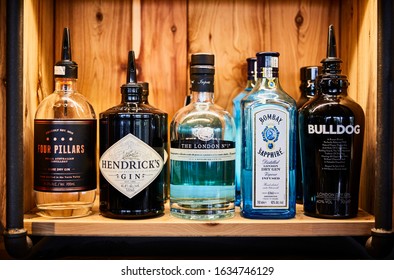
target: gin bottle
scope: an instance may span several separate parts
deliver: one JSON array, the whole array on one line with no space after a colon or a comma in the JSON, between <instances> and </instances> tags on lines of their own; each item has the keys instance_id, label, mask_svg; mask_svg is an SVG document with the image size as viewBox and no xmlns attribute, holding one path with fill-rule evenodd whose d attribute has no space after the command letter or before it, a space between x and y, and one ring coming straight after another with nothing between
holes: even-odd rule
<instances>
[{"instance_id":1,"label":"gin bottle","mask_svg":"<svg viewBox=\"0 0 394 280\"><path fill-rule=\"evenodd\" d=\"M171 147L170 152L170 199L171 215L181 218L199 220L212 220L224 218L229 218L234 216L235 187L234 183L235 177L235 126L233 118L229 113L214 103L214 55L198 53L191 56L190 76L192 97L190 104L182 108L174 115L170 128Z\"/></svg>"},{"instance_id":2,"label":"gin bottle","mask_svg":"<svg viewBox=\"0 0 394 280\"><path fill-rule=\"evenodd\" d=\"M250 93L254 86L256 81L256 57L246 58L247 64L247 82L245 88L234 98L232 103L233 107L233 115L236 128L236 167L235 184L236 196L235 205L238 206L240 205L241 196L240 191L241 193L241 145L242 141L241 134L241 101L246 95Z\"/></svg>"},{"instance_id":3,"label":"gin bottle","mask_svg":"<svg viewBox=\"0 0 394 280\"><path fill-rule=\"evenodd\" d=\"M307 102L317 95L317 91L316 82L317 78L321 71L321 66L304 66L306 67L301 67L300 72L300 81L301 79L300 90L301 94L299 98L296 103L298 112L302 106ZM301 164L299 150L299 145L297 145L297 174L296 197L296 202L300 204L304 203L303 202L303 198L302 183Z\"/></svg>"},{"instance_id":4,"label":"gin bottle","mask_svg":"<svg viewBox=\"0 0 394 280\"><path fill-rule=\"evenodd\" d=\"M257 58L257 83L252 92L241 101L241 109L243 113L242 124L242 150L241 179L242 183L241 214L246 218L262 219L271 218L276 219L291 218L295 216L296 194L296 143L297 139L296 128L297 112L295 100L282 89L279 80L279 52L261 52L256 54Z\"/></svg>"},{"instance_id":5,"label":"gin bottle","mask_svg":"<svg viewBox=\"0 0 394 280\"><path fill-rule=\"evenodd\" d=\"M167 126L165 114L161 111L149 105L143 93L143 85L137 82L134 52L130 50L128 60L128 68L126 84L121 86L122 100L120 104L100 113L100 125L99 129L100 139L100 159L99 163L100 173L100 212L105 217L123 219L148 218L161 215L164 210L164 190L166 174L165 164L167 159L166 145L167 139Z\"/></svg>"},{"instance_id":6,"label":"gin bottle","mask_svg":"<svg viewBox=\"0 0 394 280\"><path fill-rule=\"evenodd\" d=\"M61 60L56 63L54 68L55 86L55 91L43 100L39 105L36 112L34 122L34 193L39 215L56 218L65 217L79 217L88 215L91 211L96 195L96 137L97 125L96 116L93 108L83 95L77 91L78 65L72 60L69 28L65 28L63 34Z\"/></svg>"},{"instance_id":7,"label":"gin bottle","mask_svg":"<svg viewBox=\"0 0 394 280\"><path fill-rule=\"evenodd\" d=\"M327 57L322 60L323 67L322 74L318 80L318 96L303 106L299 113L299 124L300 146L303 180L304 202L304 211L306 215L325 218L348 218L356 216L358 211L358 199L364 129L364 114L362 108L347 95L347 90L349 83L346 76L341 74L341 59L337 57L335 37L333 26L330 25L328 34Z\"/></svg>"}]
</instances>

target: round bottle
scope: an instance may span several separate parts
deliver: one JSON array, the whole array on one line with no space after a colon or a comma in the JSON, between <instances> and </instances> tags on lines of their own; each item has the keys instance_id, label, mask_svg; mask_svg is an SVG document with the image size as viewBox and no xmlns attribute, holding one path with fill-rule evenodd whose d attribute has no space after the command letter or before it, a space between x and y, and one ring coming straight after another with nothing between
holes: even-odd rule
<instances>
[{"instance_id":1,"label":"round bottle","mask_svg":"<svg viewBox=\"0 0 394 280\"><path fill-rule=\"evenodd\" d=\"M94 109L84 96L77 91L78 65L71 58L71 48L69 31L66 27L63 34L62 60L55 64L55 91L43 100L39 105L35 114L34 127L34 193L39 215L56 218L73 217L80 217L90 214L96 195L96 139L97 123Z\"/></svg>"}]
</instances>

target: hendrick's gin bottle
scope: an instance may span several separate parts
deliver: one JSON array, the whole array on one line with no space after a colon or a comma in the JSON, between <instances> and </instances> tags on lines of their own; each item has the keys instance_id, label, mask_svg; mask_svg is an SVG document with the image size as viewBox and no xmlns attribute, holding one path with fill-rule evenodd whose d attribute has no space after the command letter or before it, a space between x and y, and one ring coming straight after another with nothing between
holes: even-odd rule
<instances>
[{"instance_id":1,"label":"hendrick's gin bottle","mask_svg":"<svg viewBox=\"0 0 394 280\"><path fill-rule=\"evenodd\" d=\"M120 104L100 114L100 199L100 211L103 216L123 219L155 217L162 214L164 210L164 189L167 169L164 167L167 159L167 122L167 117L163 118L163 112L149 105L143 93L143 83L137 83L134 52L130 51L129 56L127 82L121 87L122 99Z\"/></svg>"},{"instance_id":2,"label":"hendrick's gin bottle","mask_svg":"<svg viewBox=\"0 0 394 280\"><path fill-rule=\"evenodd\" d=\"M329 31L327 53L327 58L322 60L323 67L322 74L318 79L318 96L304 105L299 112L299 127L304 199L304 212L308 215L326 218L349 218L357 215L358 207L359 182L361 165L364 128L364 114L362 108L347 95L348 81L346 76L341 74L340 64L342 60L337 57L334 30L331 24Z\"/></svg>"}]
</instances>

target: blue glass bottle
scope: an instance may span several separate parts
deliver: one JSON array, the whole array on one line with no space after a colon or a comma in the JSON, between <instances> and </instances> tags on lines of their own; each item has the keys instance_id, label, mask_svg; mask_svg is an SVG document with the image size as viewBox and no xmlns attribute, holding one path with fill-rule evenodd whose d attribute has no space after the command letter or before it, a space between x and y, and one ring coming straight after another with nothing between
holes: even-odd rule
<instances>
[{"instance_id":1,"label":"blue glass bottle","mask_svg":"<svg viewBox=\"0 0 394 280\"><path fill-rule=\"evenodd\" d=\"M245 96L251 92L254 86L256 81L255 76L256 78L256 63L257 59L255 57L251 57L246 59L247 63L247 82L245 87L233 100L233 115L236 128L236 165L235 182L236 198L235 205L240 207L241 193L240 195L241 189L241 140L242 142L241 133L241 101Z\"/></svg>"},{"instance_id":2,"label":"blue glass bottle","mask_svg":"<svg viewBox=\"0 0 394 280\"><path fill-rule=\"evenodd\" d=\"M296 149L297 135L296 131L297 112L295 100L282 89L279 80L279 52L261 52L256 54L257 58L257 83L251 93L241 101L241 109L243 113L242 124L242 160L241 167L242 171L241 178L242 182L241 213L245 218L264 219L283 219L295 217L296 197Z\"/></svg>"}]
</instances>

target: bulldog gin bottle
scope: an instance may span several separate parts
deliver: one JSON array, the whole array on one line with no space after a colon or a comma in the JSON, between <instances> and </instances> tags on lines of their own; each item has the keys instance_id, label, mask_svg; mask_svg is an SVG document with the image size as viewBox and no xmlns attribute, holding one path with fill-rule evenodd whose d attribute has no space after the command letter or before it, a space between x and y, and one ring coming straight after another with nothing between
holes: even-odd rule
<instances>
[{"instance_id":1,"label":"bulldog gin bottle","mask_svg":"<svg viewBox=\"0 0 394 280\"><path fill-rule=\"evenodd\" d=\"M171 215L181 218L196 220L213 220L225 218L230 218L234 216L235 187L234 183L235 177L235 126L233 118L229 113L214 103L214 54L197 53L191 56L190 76L192 96L190 104L182 108L174 115L170 128L171 147L170 152L170 197Z\"/></svg>"},{"instance_id":2,"label":"bulldog gin bottle","mask_svg":"<svg viewBox=\"0 0 394 280\"><path fill-rule=\"evenodd\" d=\"M241 213L245 218L264 219L282 219L294 217L296 202L295 196L296 172L296 143L297 139L296 130L297 111L295 100L282 89L279 80L279 52L259 52L257 56L257 83L251 93L240 102L243 113L242 124L242 170Z\"/></svg>"},{"instance_id":3,"label":"bulldog gin bottle","mask_svg":"<svg viewBox=\"0 0 394 280\"><path fill-rule=\"evenodd\" d=\"M331 25L328 33L327 56L322 62L323 67L322 74L318 80L318 96L303 106L299 113L299 126L301 159L303 179L304 203L304 211L306 215L327 218L348 218L356 216L358 211L358 201L360 172L362 159L362 152L364 129L364 113L360 106L347 96L348 81L346 76L341 74L341 59L337 57L335 38L333 26Z\"/></svg>"}]
</instances>

